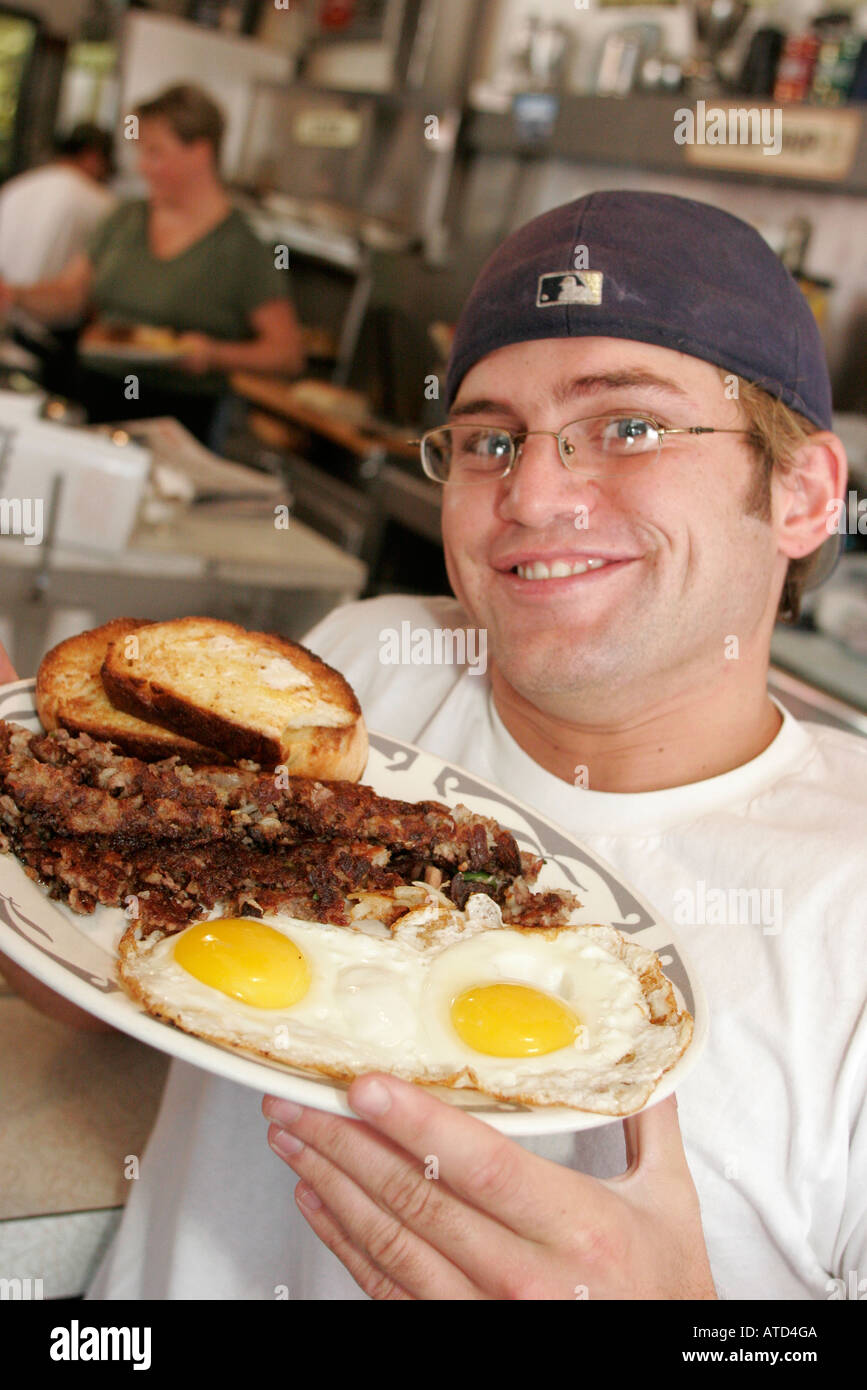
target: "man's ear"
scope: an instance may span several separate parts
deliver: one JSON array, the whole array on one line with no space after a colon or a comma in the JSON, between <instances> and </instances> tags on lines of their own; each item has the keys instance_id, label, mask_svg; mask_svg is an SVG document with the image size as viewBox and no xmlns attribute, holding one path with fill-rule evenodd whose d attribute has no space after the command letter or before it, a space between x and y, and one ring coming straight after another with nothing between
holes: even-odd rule
<instances>
[{"instance_id":1,"label":"man's ear","mask_svg":"<svg viewBox=\"0 0 867 1390\"><path fill-rule=\"evenodd\" d=\"M834 530L841 504L845 507L845 491L848 475L846 452L840 440L832 431L820 431L810 435L795 451L789 464L782 468L775 468L771 479L772 511L780 552L791 559L800 558L817 550Z\"/></svg>"}]
</instances>

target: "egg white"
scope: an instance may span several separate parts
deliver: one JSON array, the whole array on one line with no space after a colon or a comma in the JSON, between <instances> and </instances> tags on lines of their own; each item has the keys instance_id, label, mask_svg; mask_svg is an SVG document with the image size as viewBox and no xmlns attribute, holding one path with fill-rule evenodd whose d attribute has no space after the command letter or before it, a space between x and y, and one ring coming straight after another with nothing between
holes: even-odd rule
<instances>
[{"instance_id":1,"label":"egg white","mask_svg":"<svg viewBox=\"0 0 867 1390\"><path fill-rule=\"evenodd\" d=\"M421 976L419 951L414 947L352 930L280 916L266 916L257 920L292 940L306 957L312 977L308 992L289 1008L263 1009L237 1000L195 978L173 958L179 934L141 942L131 962L128 954L122 974L136 983L145 1002L167 1014L187 1029L303 1065L315 1062L327 1067L392 1069L397 1057L407 1066L422 1065L427 1052L417 1036Z\"/></svg>"},{"instance_id":2,"label":"egg white","mask_svg":"<svg viewBox=\"0 0 867 1390\"><path fill-rule=\"evenodd\" d=\"M612 1114L628 1113L644 1103L661 1075L672 1066L690 1041L693 1023L688 1013L679 1013L655 956L608 926L570 926L527 931L502 925L498 907L484 895L473 895L463 913L435 901L400 918L389 937L277 915L256 919L291 939L308 959L312 984L302 999L286 1009L259 1009L198 981L173 958L178 935L141 937L135 925L126 932L120 948L120 976L126 987L149 1011L212 1041L248 1049L277 1061L347 1079L366 1070L381 1069L414 1081L473 1087L503 1100L566 1105ZM503 1059L477 1052L458 1036L451 1019L451 1002L467 989L501 981L518 982L562 999L582 1024L573 1044L541 1056ZM656 994L643 987L642 976L655 967Z\"/></svg>"},{"instance_id":3,"label":"egg white","mask_svg":"<svg viewBox=\"0 0 867 1390\"><path fill-rule=\"evenodd\" d=\"M574 933L548 940L504 927L500 931L479 933L442 951L431 961L425 984L423 1006L430 1032L441 1037L443 1050L471 1065L480 1081L516 1084L519 1079L569 1067L589 1071L614 1064L630 1050L635 1038L650 1016L637 976L605 948ZM535 1057L501 1059L476 1052L458 1039L451 1018L451 1002L468 988L502 982L516 982L562 1000L576 1016L580 1025L573 1044Z\"/></svg>"}]
</instances>

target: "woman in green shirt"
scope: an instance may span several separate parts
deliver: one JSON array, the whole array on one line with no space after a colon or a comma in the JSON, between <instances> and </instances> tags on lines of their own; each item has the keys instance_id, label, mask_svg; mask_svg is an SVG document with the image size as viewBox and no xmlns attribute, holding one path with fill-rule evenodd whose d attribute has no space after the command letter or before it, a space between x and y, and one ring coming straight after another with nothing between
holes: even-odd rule
<instances>
[{"instance_id":1,"label":"woman in green shirt","mask_svg":"<svg viewBox=\"0 0 867 1390\"><path fill-rule=\"evenodd\" d=\"M218 108L201 89L187 85L172 88L137 109L139 170L149 186L149 200L124 202L98 229L86 253L76 256L56 279L25 287L0 286L0 308L15 304L47 322L68 321L94 309L98 320L155 325L179 332L182 354L170 365L142 365L114 356L79 368L65 390L85 403L92 419L118 419L174 413L201 437L207 436L216 403L226 389L226 374L239 370L299 374L304 364L299 327L287 293L286 277L228 197L217 172L224 120ZM131 372L137 379L137 396L128 389Z\"/></svg>"}]
</instances>

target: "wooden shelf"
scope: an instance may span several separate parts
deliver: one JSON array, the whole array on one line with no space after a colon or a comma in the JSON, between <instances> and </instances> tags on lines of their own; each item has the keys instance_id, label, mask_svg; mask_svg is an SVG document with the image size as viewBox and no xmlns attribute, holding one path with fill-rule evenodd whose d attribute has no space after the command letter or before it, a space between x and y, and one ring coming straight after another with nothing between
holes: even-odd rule
<instances>
[{"instance_id":1,"label":"wooden shelf","mask_svg":"<svg viewBox=\"0 0 867 1390\"><path fill-rule=\"evenodd\" d=\"M462 147L476 153L508 155L525 159L560 159L592 164L605 164L703 179L717 178L772 187L794 187L854 196L867 196L867 123L864 104L842 107L839 112L856 113L861 126L854 161L846 179L832 181L788 175L778 176L765 172L737 172L724 168L701 167L688 161L685 146L674 143L675 111L696 106L695 94L659 95L638 93L624 98L570 95L562 97L553 130L547 138L535 139L523 135L511 113L466 112L461 134ZM727 98L746 108L773 105L768 99L742 96ZM707 97L707 105L724 104L724 98Z\"/></svg>"}]
</instances>

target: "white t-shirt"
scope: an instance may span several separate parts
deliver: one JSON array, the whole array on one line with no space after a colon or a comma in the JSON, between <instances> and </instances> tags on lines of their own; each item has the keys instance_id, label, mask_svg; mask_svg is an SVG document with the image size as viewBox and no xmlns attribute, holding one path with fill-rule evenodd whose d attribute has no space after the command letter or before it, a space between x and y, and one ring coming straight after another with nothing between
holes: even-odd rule
<instances>
[{"instance_id":1,"label":"white t-shirt","mask_svg":"<svg viewBox=\"0 0 867 1390\"><path fill-rule=\"evenodd\" d=\"M80 171L67 165L53 163L14 177L5 184L0 192L0 274L11 285L27 285L60 274L73 256L86 250L90 235L115 206L114 196Z\"/></svg>"},{"instance_id":2,"label":"white t-shirt","mask_svg":"<svg viewBox=\"0 0 867 1390\"><path fill-rule=\"evenodd\" d=\"M337 609L304 642L343 672L359 696L369 727L406 739L489 780L559 823L618 869L674 926L708 995L710 1038L698 1065L678 1089L679 1120L699 1197L711 1268L721 1298L814 1299L848 1297L867 1276L867 978L863 871L867 809L867 740L820 725L802 723L783 710L783 725L767 750L740 768L700 782L663 791L616 795L573 786L540 768L513 740L494 709L487 677L462 667L381 664L379 634L386 628L458 627L464 619L454 600L386 597ZM294 1174L268 1149L260 1095L175 1061L158 1118L116 1238L91 1287L92 1298L181 1299L272 1299L278 1285L300 1300L364 1298L337 1259L313 1235L293 1203ZM597 1176L612 1176L626 1167L620 1121L590 1131L519 1141L534 1152ZM764 925L718 925L703 906L695 910L708 924L684 924L684 891L709 904L712 889L767 889Z\"/></svg>"}]
</instances>

